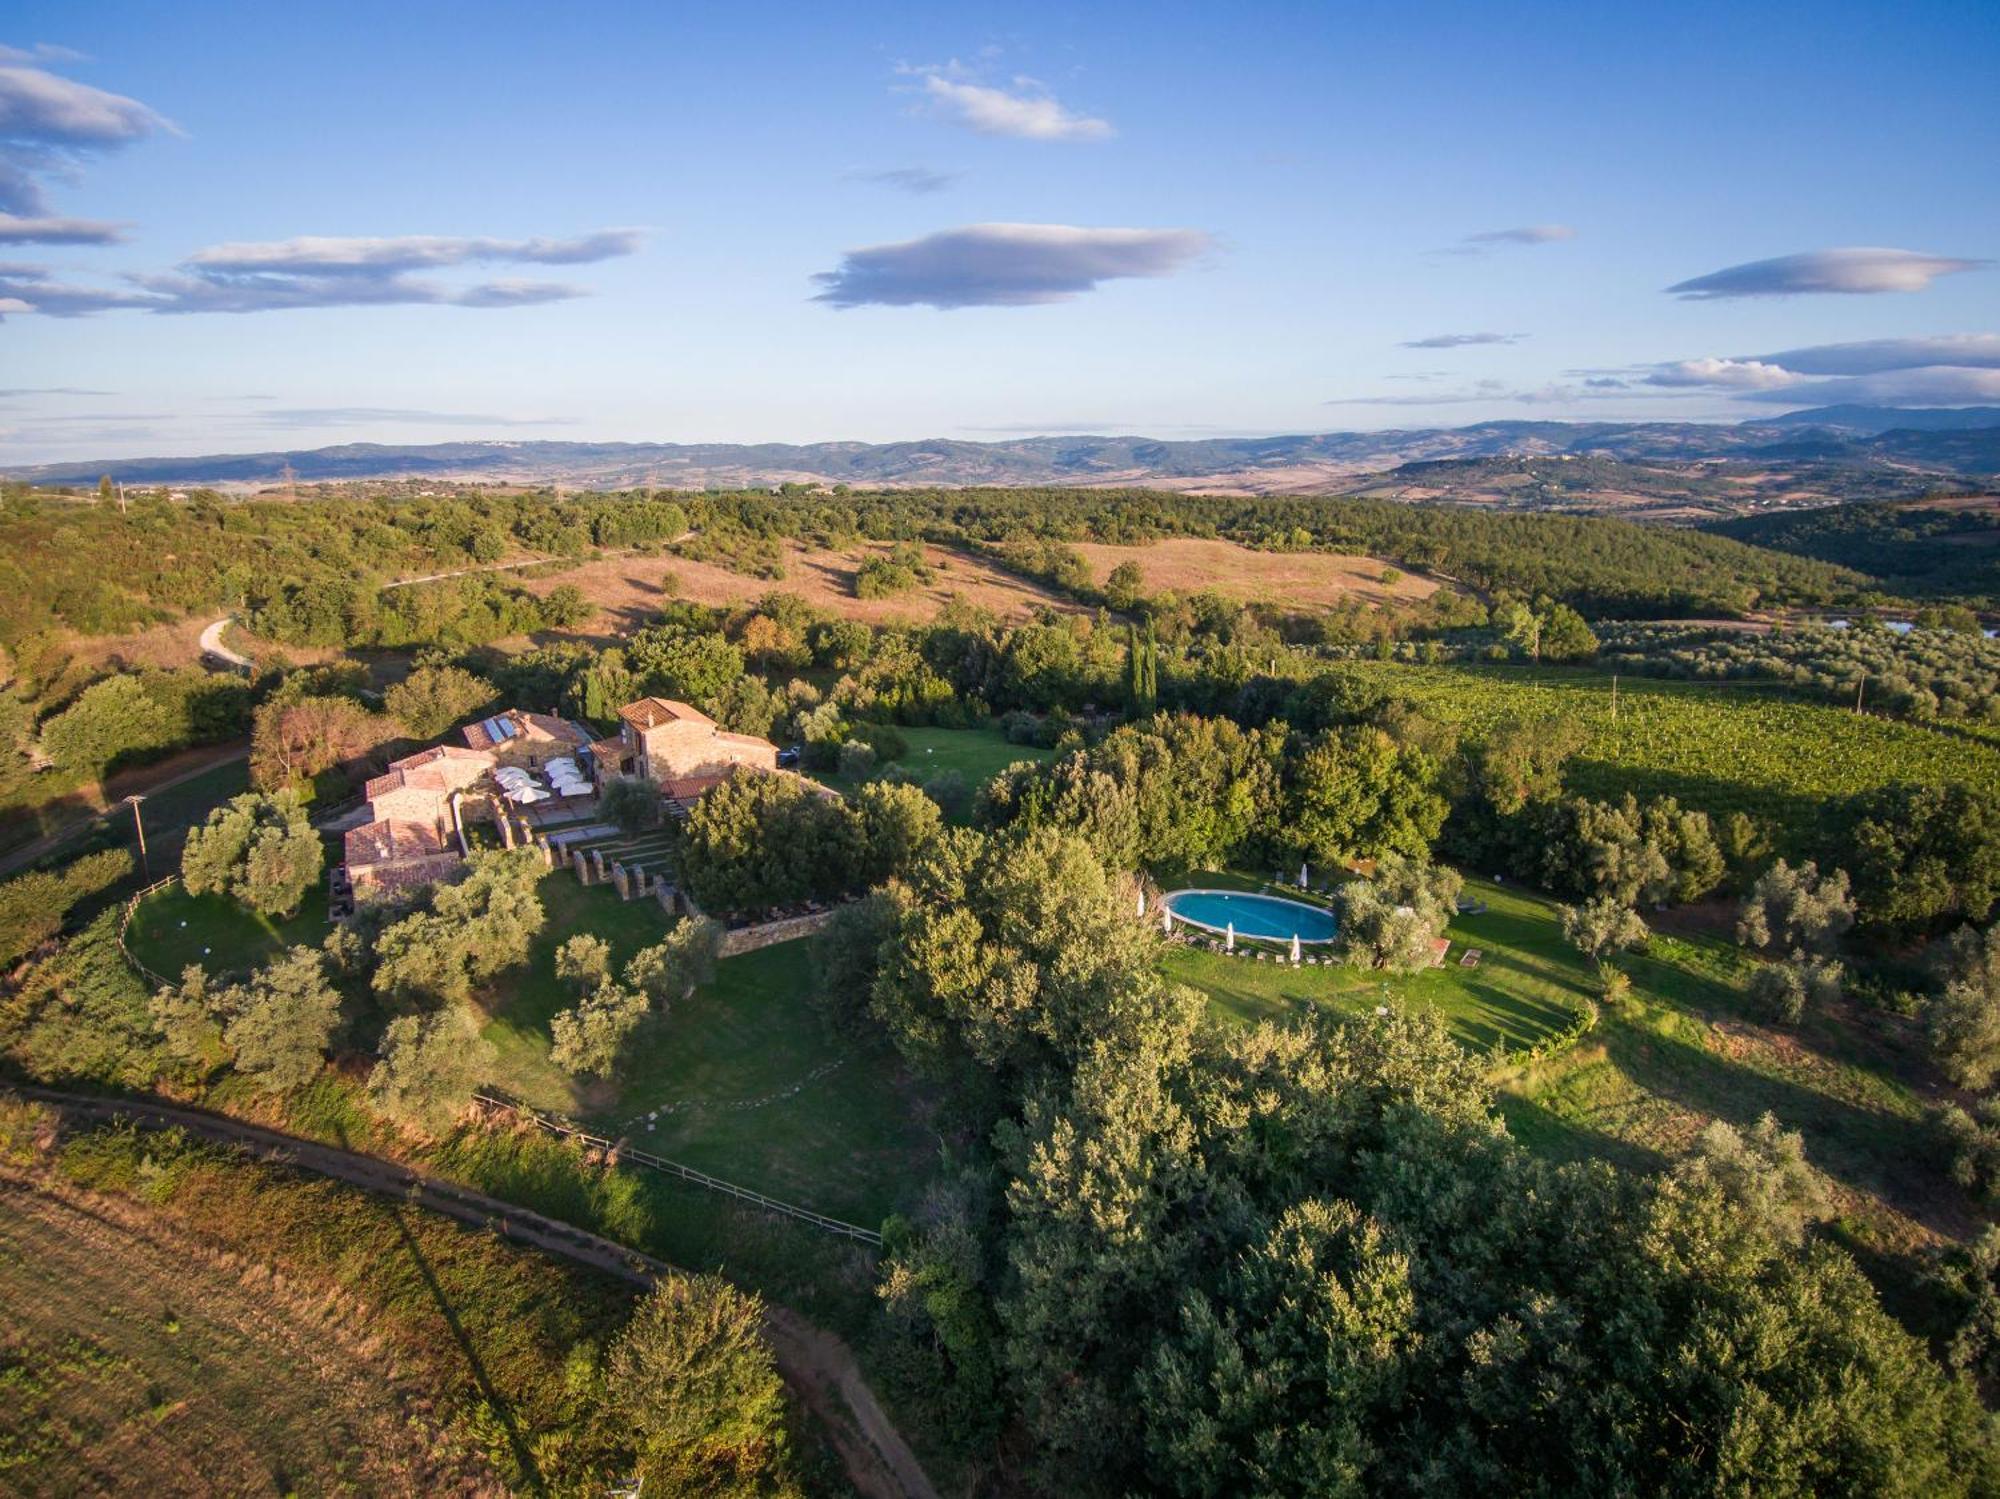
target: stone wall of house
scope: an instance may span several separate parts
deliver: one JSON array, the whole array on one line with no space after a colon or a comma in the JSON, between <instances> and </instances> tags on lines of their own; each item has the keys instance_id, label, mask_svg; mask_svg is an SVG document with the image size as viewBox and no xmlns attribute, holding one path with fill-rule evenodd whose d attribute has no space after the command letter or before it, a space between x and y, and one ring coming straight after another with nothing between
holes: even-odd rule
<instances>
[{"instance_id":1,"label":"stone wall of house","mask_svg":"<svg viewBox=\"0 0 2000 1499\"><path fill-rule=\"evenodd\" d=\"M738 929L726 932L717 951L720 957L732 957L773 945L815 934L827 927L834 913L829 910Z\"/></svg>"}]
</instances>

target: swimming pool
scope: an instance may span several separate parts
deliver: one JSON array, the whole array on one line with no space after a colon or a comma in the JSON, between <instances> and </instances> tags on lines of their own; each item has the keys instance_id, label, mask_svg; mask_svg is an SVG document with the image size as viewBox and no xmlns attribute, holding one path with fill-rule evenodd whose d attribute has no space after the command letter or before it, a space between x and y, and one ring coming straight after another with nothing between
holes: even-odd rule
<instances>
[{"instance_id":1,"label":"swimming pool","mask_svg":"<svg viewBox=\"0 0 2000 1499\"><path fill-rule=\"evenodd\" d=\"M1238 937L1288 942L1295 936L1304 944L1331 942L1337 930L1334 918L1325 910L1293 900L1260 894L1204 889L1189 889L1168 893L1161 899L1176 920L1220 934L1232 924Z\"/></svg>"}]
</instances>

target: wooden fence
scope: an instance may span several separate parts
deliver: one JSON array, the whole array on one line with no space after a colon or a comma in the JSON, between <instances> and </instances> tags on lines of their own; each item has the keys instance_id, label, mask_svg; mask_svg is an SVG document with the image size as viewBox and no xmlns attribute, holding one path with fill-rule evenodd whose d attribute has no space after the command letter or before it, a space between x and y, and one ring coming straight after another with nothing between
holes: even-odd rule
<instances>
[{"instance_id":1,"label":"wooden fence","mask_svg":"<svg viewBox=\"0 0 2000 1499\"><path fill-rule=\"evenodd\" d=\"M879 1232L782 1201L640 1149L590 1133L574 1125L508 1099L483 1092L474 1095L477 1102L488 1109L513 1114L554 1135L575 1140L623 1162L629 1161L808 1224L837 1236L850 1238L880 1249L883 1241Z\"/></svg>"},{"instance_id":2,"label":"wooden fence","mask_svg":"<svg viewBox=\"0 0 2000 1499\"><path fill-rule=\"evenodd\" d=\"M179 875L169 875L136 893L126 902L118 929L118 943L120 951L128 965L141 977L156 989L167 989L171 982L142 963L132 954L126 940L129 927L139 905L150 896L178 882Z\"/></svg>"}]
</instances>

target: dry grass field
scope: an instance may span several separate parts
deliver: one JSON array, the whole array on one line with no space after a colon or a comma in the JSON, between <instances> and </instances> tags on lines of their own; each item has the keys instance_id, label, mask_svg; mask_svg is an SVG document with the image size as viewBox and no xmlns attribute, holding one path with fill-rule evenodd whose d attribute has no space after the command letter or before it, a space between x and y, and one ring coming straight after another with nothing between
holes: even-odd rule
<instances>
[{"instance_id":1,"label":"dry grass field","mask_svg":"<svg viewBox=\"0 0 2000 1499\"><path fill-rule=\"evenodd\" d=\"M1439 587L1431 579L1402 572L1392 584L1381 581L1389 563L1370 557L1316 552L1283 553L1254 550L1228 541L1198 538L1170 538L1142 546L1121 546L1093 543L1077 544L1099 584L1121 563L1131 561L1141 569L1144 593L1171 591L1186 594L1209 589L1238 602L1274 604L1299 609L1328 608L1354 599L1367 604L1405 603L1426 598Z\"/></svg>"},{"instance_id":2,"label":"dry grass field","mask_svg":"<svg viewBox=\"0 0 2000 1499\"><path fill-rule=\"evenodd\" d=\"M435 1429L407 1404L411 1392L393 1373L386 1349L328 1316L330 1307L263 1270L213 1254L122 1204L62 1200L16 1182L0 1180L0 1492L23 1495L145 1494L154 1496L348 1491L470 1493L488 1488L496 1475L434 1450Z\"/></svg>"},{"instance_id":3,"label":"dry grass field","mask_svg":"<svg viewBox=\"0 0 2000 1499\"><path fill-rule=\"evenodd\" d=\"M954 594L1011 622L1025 619L1041 608L1075 611L1079 607L1034 584L969 555L932 545L924 549L937 574L930 584L887 599L856 599L853 578L865 558L889 549L868 543L839 551L809 549L793 543L785 547L783 580L763 579L675 556L613 558L588 563L545 577L522 580L521 586L542 596L563 584L577 585L602 612L590 625L590 633L609 636L634 630L673 598L717 606L749 603L775 590L796 594L817 609L874 624L896 621L928 622Z\"/></svg>"}]
</instances>

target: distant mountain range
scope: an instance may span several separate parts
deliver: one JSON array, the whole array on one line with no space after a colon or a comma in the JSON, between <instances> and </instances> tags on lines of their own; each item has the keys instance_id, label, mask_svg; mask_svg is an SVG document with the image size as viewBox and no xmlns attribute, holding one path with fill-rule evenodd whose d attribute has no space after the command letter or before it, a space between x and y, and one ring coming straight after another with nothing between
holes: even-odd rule
<instances>
[{"instance_id":1,"label":"distant mountain range","mask_svg":"<svg viewBox=\"0 0 2000 1499\"><path fill-rule=\"evenodd\" d=\"M43 485L94 483L103 473L132 484L269 486L290 473L301 482L412 479L695 489L815 482L873 488L991 485L1145 486L1229 493L1328 493L1366 487L1356 481L1418 463L1432 466L1421 482L1435 487L1440 463L1501 458L1603 458L1631 464L1809 465L1836 478L1878 472L1902 476L1895 489L2000 475L2000 406L1965 410L1899 410L1841 405L1738 424L1497 421L1456 428L1178 441L1099 435L1029 437L991 442L936 440L890 443L712 444L474 441L419 445L352 444L307 450L88 461L13 467L7 477Z\"/></svg>"}]
</instances>

